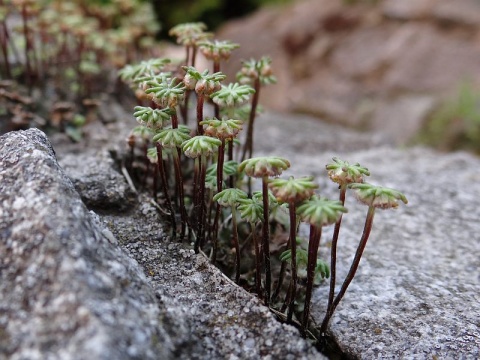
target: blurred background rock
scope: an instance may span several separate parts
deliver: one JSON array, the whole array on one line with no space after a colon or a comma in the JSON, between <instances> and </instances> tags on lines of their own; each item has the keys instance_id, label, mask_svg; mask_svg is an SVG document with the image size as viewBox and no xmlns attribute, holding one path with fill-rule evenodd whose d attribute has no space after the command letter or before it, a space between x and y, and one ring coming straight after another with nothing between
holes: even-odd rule
<instances>
[{"instance_id":1,"label":"blurred background rock","mask_svg":"<svg viewBox=\"0 0 480 360\"><path fill-rule=\"evenodd\" d=\"M160 26L157 35L157 39L171 41L167 31L177 23L203 21L217 38L230 40L241 45L222 69L228 76L228 81L233 81L241 60L269 55L273 60L273 68L279 83L262 90L261 103L268 109L283 112L299 112L314 115L322 120L362 130L378 131L387 136L394 145L406 145L419 142L444 150L466 149L480 154L480 0L332 0L139 0L135 3L150 4ZM71 0L67 2L122 7L131 0ZM170 56L183 56L183 50L178 49L165 52ZM136 17L128 15L137 26L151 22L144 17L138 24ZM153 43L135 41L134 46L149 46ZM112 50L118 63L116 67L122 66L121 57ZM166 54L161 51L152 51L148 56ZM111 41L106 43L105 50L113 45Z\"/></svg>"},{"instance_id":2,"label":"blurred background rock","mask_svg":"<svg viewBox=\"0 0 480 360\"><path fill-rule=\"evenodd\" d=\"M242 44L241 48L235 52L226 71L231 77L239 59L269 55L273 58L273 67L279 80L276 86L264 89L262 103L278 111L293 111L314 114L325 120L361 129L378 130L388 135L395 144L406 144L419 141L447 150L464 148L478 152L480 148L480 60L480 0L411 0L357 1L327 0L298 0L282 6L265 7L242 19L228 22L218 30L218 36Z\"/></svg>"}]
</instances>

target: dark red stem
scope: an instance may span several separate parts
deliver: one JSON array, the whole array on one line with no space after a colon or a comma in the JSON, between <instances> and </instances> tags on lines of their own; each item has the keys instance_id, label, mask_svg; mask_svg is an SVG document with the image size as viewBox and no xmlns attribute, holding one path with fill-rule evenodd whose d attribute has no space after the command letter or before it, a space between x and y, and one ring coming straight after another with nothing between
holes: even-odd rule
<instances>
[{"instance_id":1,"label":"dark red stem","mask_svg":"<svg viewBox=\"0 0 480 360\"><path fill-rule=\"evenodd\" d=\"M182 173L180 160L179 149L172 149L173 158L174 162L174 169L176 180L177 190L179 201L181 221L181 238L183 239L185 235L188 222L188 216L186 210L184 198L184 192L183 177Z\"/></svg>"},{"instance_id":2,"label":"dark red stem","mask_svg":"<svg viewBox=\"0 0 480 360\"><path fill-rule=\"evenodd\" d=\"M206 158L203 154L202 156L198 157L199 163L199 175L197 185L198 197L196 207L194 208L197 218L197 237L195 245L195 252L199 253L198 252L200 248L200 244L203 244L204 240L205 215L204 207L205 209L205 188L206 166Z\"/></svg>"},{"instance_id":3,"label":"dark red stem","mask_svg":"<svg viewBox=\"0 0 480 360\"><path fill-rule=\"evenodd\" d=\"M232 208L232 222L233 230L232 228L233 234L233 244L235 248L235 270L236 268L235 277L235 281L238 285L240 278L240 249L238 237L238 233L236 217L236 212L235 205L233 205Z\"/></svg>"},{"instance_id":4,"label":"dark red stem","mask_svg":"<svg viewBox=\"0 0 480 360\"><path fill-rule=\"evenodd\" d=\"M187 46L185 47L186 51L186 56L185 65L189 66L188 65L190 60L190 46Z\"/></svg>"},{"instance_id":5,"label":"dark red stem","mask_svg":"<svg viewBox=\"0 0 480 360\"><path fill-rule=\"evenodd\" d=\"M23 29L25 41L25 57L26 73L26 77L28 86L29 94L31 94L33 82L33 76L30 59L29 54L31 49L31 45L30 38L28 30L28 23L27 6L28 5L24 4L21 11L23 23Z\"/></svg>"},{"instance_id":6,"label":"dark red stem","mask_svg":"<svg viewBox=\"0 0 480 360\"><path fill-rule=\"evenodd\" d=\"M268 187L268 176L263 176L262 181L263 208L263 216L264 214L262 230L263 239L262 243L264 256L265 278L265 297L264 301L266 306L269 306L270 301L271 289L271 270L270 259L269 236L269 210Z\"/></svg>"},{"instance_id":7,"label":"dark red stem","mask_svg":"<svg viewBox=\"0 0 480 360\"><path fill-rule=\"evenodd\" d=\"M220 119L220 108L218 104L214 103L214 114L215 118ZM215 60L213 63L213 73L221 72L220 71L220 62Z\"/></svg>"},{"instance_id":8,"label":"dark red stem","mask_svg":"<svg viewBox=\"0 0 480 360\"><path fill-rule=\"evenodd\" d=\"M334 297L335 288L336 280L336 258L338 238L343 216L341 215L335 224L334 232L332 237L331 246L330 276L329 293L327 309L326 313L331 315ZM343 183L340 187L340 192L339 199L343 206L345 202L347 185Z\"/></svg>"},{"instance_id":9,"label":"dark red stem","mask_svg":"<svg viewBox=\"0 0 480 360\"><path fill-rule=\"evenodd\" d=\"M275 302L281 290L285 276L285 274L287 266L287 261L286 263L285 261L281 263L281 266L278 279L278 284L277 282L276 288L272 296L272 302ZM287 244L287 248L290 247L290 243L288 240Z\"/></svg>"},{"instance_id":10,"label":"dark red stem","mask_svg":"<svg viewBox=\"0 0 480 360\"><path fill-rule=\"evenodd\" d=\"M195 67L196 60L197 48L195 45L192 45L191 50L192 51L191 58L191 66L194 67Z\"/></svg>"},{"instance_id":11,"label":"dark red stem","mask_svg":"<svg viewBox=\"0 0 480 360\"><path fill-rule=\"evenodd\" d=\"M317 261L318 250L321 238L322 228L311 224L310 229L310 233L308 250L307 273L307 279L305 301L302 326L304 332L307 328L310 311L311 299L313 290L313 286Z\"/></svg>"},{"instance_id":12,"label":"dark red stem","mask_svg":"<svg viewBox=\"0 0 480 360\"><path fill-rule=\"evenodd\" d=\"M188 125L188 111L189 101L190 95L192 91L187 89L186 91L185 89L184 102L180 109L184 125Z\"/></svg>"},{"instance_id":13,"label":"dark red stem","mask_svg":"<svg viewBox=\"0 0 480 360\"><path fill-rule=\"evenodd\" d=\"M158 167L153 166L153 189L152 187L153 196L154 199L157 203L157 197L158 179Z\"/></svg>"},{"instance_id":14,"label":"dark red stem","mask_svg":"<svg viewBox=\"0 0 480 360\"><path fill-rule=\"evenodd\" d=\"M290 231L291 258L291 283L292 287L291 296L288 305L287 322L291 323L293 316L295 299L296 297L297 280L296 247L296 214L295 209L296 207L294 202L289 202Z\"/></svg>"},{"instance_id":15,"label":"dark red stem","mask_svg":"<svg viewBox=\"0 0 480 360\"><path fill-rule=\"evenodd\" d=\"M203 111L204 99L205 95L203 93L199 93L198 95L197 93L197 134L199 135L203 135L203 126L199 124L202 120L203 122Z\"/></svg>"},{"instance_id":16,"label":"dark red stem","mask_svg":"<svg viewBox=\"0 0 480 360\"><path fill-rule=\"evenodd\" d=\"M8 50L8 32L6 26L6 19L3 19L5 20L1 22L2 28L0 34L0 40L3 54L5 62L5 74L7 79L11 78L12 76L10 66Z\"/></svg>"},{"instance_id":17,"label":"dark red stem","mask_svg":"<svg viewBox=\"0 0 480 360\"><path fill-rule=\"evenodd\" d=\"M257 236L256 235L256 228L255 224L251 223L251 229L254 247L255 255L255 263L256 267L255 280L256 286L257 296L262 297L261 276L261 261L259 245Z\"/></svg>"},{"instance_id":18,"label":"dark red stem","mask_svg":"<svg viewBox=\"0 0 480 360\"><path fill-rule=\"evenodd\" d=\"M198 230L197 226L198 224L197 220L198 214L197 209L198 211L198 205L199 200L198 187L200 172L199 163L200 159L196 158L194 162L194 166L193 183L192 190L193 212L191 222L194 232L197 237ZM199 244L196 239L195 246L195 252L198 253L199 249Z\"/></svg>"},{"instance_id":19,"label":"dark red stem","mask_svg":"<svg viewBox=\"0 0 480 360\"><path fill-rule=\"evenodd\" d=\"M362 236L356 251L352 264L339 292L335 298L333 302L332 308L330 313L327 313L322 323L321 330L321 335L324 336L326 331L328 327L328 324L337 306L344 296L349 285L353 279L358 268L362 255L367 243L372 227L375 211L375 207L371 206L370 205L367 215Z\"/></svg>"},{"instance_id":20,"label":"dark red stem","mask_svg":"<svg viewBox=\"0 0 480 360\"><path fill-rule=\"evenodd\" d=\"M178 117L176 111L172 114L171 119L171 124L173 129L179 128L178 127ZM175 110L174 108L173 110Z\"/></svg>"},{"instance_id":21,"label":"dark red stem","mask_svg":"<svg viewBox=\"0 0 480 360\"><path fill-rule=\"evenodd\" d=\"M159 173L162 181L162 187L164 194L167 207L170 214L172 225L172 239L175 239L176 233L176 224L175 215L168 191L168 184L164 166L163 161L162 152L163 154L162 146L158 143L156 144L157 154L157 161Z\"/></svg>"},{"instance_id":22,"label":"dark red stem","mask_svg":"<svg viewBox=\"0 0 480 360\"><path fill-rule=\"evenodd\" d=\"M229 140L228 145L228 158L231 162L233 159L233 147L234 143L233 138ZM235 181L235 177L234 175L230 175L228 179L228 186L233 189ZM250 180L252 179L250 178L249 178Z\"/></svg>"},{"instance_id":23,"label":"dark red stem","mask_svg":"<svg viewBox=\"0 0 480 360\"><path fill-rule=\"evenodd\" d=\"M219 147L217 163L217 172L216 177L217 193L223 190L223 171L225 148L225 139L221 139L222 143ZM212 236L213 246L212 263L215 263L216 259L216 254L218 239L217 240L218 232L218 225L220 214L220 205L217 203L215 211L215 219L214 217Z\"/></svg>"},{"instance_id":24,"label":"dark red stem","mask_svg":"<svg viewBox=\"0 0 480 360\"><path fill-rule=\"evenodd\" d=\"M260 92L260 79L256 77L254 84L255 93L253 95L247 130L247 135L245 144L242 155L241 161L244 161L247 157L248 152L248 158L251 158L253 153L253 137L254 123L256 115L256 111L258 103Z\"/></svg>"}]
</instances>

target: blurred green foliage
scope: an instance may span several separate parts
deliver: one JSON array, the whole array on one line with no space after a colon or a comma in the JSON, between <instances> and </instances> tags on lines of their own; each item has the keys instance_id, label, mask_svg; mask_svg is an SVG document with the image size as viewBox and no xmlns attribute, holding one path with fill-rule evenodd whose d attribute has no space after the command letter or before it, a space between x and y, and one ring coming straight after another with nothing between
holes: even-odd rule
<instances>
[{"instance_id":1,"label":"blurred green foliage","mask_svg":"<svg viewBox=\"0 0 480 360\"><path fill-rule=\"evenodd\" d=\"M209 30L213 31L220 25L227 20L245 15L265 5L283 4L291 2L293 0L197 0L151 0L152 4L155 8L159 20L162 25L162 30L159 37L168 38L167 30L180 23L201 21L205 23Z\"/></svg>"},{"instance_id":2,"label":"blurred green foliage","mask_svg":"<svg viewBox=\"0 0 480 360\"><path fill-rule=\"evenodd\" d=\"M442 150L456 150L463 149L480 153L480 90L475 88L470 82L465 82L460 86L455 95L443 102L431 115L424 129L419 136L419 141Z\"/></svg>"},{"instance_id":3,"label":"blurred green foliage","mask_svg":"<svg viewBox=\"0 0 480 360\"><path fill-rule=\"evenodd\" d=\"M89 112L93 105L85 105L84 100L98 99L102 93L121 94L122 89L117 81L117 70L128 63L152 56L155 37L160 27L151 3L145 0L0 0L0 133L36 126L41 126L67 132L73 140L78 140L81 135L80 127L84 121L79 114Z\"/></svg>"}]
</instances>

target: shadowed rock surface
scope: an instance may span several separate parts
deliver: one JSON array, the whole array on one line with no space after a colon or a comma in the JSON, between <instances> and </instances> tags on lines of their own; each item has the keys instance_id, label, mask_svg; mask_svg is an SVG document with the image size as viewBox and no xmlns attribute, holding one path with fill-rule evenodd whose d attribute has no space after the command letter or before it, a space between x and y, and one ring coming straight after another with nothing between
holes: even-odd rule
<instances>
[{"instance_id":1,"label":"shadowed rock surface","mask_svg":"<svg viewBox=\"0 0 480 360\"><path fill-rule=\"evenodd\" d=\"M89 209L104 211L115 209L120 212L125 211L132 207L136 200L135 194L129 186L120 172L112 171L116 166L109 152L105 150L95 154L90 151L77 154L64 154L62 157L62 168L64 168L75 187L81 196L82 200Z\"/></svg>"},{"instance_id":2,"label":"shadowed rock surface","mask_svg":"<svg viewBox=\"0 0 480 360\"><path fill-rule=\"evenodd\" d=\"M0 292L0 357L14 359L134 359L173 358L174 343L188 336L188 332L181 333L179 326L167 327L159 326L160 317L170 318L163 307L159 307L152 290L137 264L121 250L111 232L100 226L94 215L88 212L71 182L58 165L51 145L41 130L32 130L8 133L0 138L0 177L1 181L0 206L0 267L1 271Z\"/></svg>"}]
</instances>

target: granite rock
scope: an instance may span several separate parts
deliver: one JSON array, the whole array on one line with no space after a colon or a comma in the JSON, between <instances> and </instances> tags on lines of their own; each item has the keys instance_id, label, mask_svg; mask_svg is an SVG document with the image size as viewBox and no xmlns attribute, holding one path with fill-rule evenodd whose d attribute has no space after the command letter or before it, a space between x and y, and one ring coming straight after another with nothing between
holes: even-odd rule
<instances>
[{"instance_id":1,"label":"granite rock","mask_svg":"<svg viewBox=\"0 0 480 360\"><path fill-rule=\"evenodd\" d=\"M106 150L94 154L88 151L75 154L63 154L60 162L62 167L68 174L76 189L81 196L82 200L89 209L100 211L126 211L135 203L136 199L135 190L131 188L121 173L120 164L116 164L110 153Z\"/></svg>"},{"instance_id":2,"label":"granite rock","mask_svg":"<svg viewBox=\"0 0 480 360\"><path fill-rule=\"evenodd\" d=\"M436 105L435 97L426 95L404 95L387 101L383 101L374 111L372 123L377 127L384 127L383 133L392 140L393 143L408 143L409 140L414 139L416 135L420 132L423 125L423 120L434 110Z\"/></svg>"},{"instance_id":3,"label":"granite rock","mask_svg":"<svg viewBox=\"0 0 480 360\"><path fill-rule=\"evenodd\" d=\"M164 307L160 307L151 288L137 263L119 248L113 235L87 210L69 179L57 163L53 149L44 134L35 128L26 131L10 132L0 138L0 265L0 357L11 359L136 359L174 358L172 350L179 336L188 337L188 333L179 334L176 319L170 318ZM168 329L158 324L158 319L163 317L170 319L172 326Z\"/></svg>"},{"instance_id":4,"label":"granite rock","mask_svg":"<svg viewBox=\"0 0 480 360\"><path fill-rule=\"evenodd\" d=\"M406 150L379 149L343 155L368 167L372 173L372 182L399 189L405 193L410 203L394 211L377 211L373 230L358 272L344 300L339 306L330 328L337 342L346 353L355 354L361 358L439 358L443 359L476 358L480 357L480 306L478 290L480 286L479 261L480 244L478 236L478 208L475 201L480 195L479 159L465 153L440 154L419 148ZM347 205L351 210L342 230L341 239L340 278L344 277L359 237L366 208L351 201ZM325 304L326 289L319 289L316 294L318 305Z\"/></svg>"},{"instance_id":5,"label":"granite rock","mask_svg":"<svg viewBox=\"0 0 480 360\"><path fill-rule=\"evenodd\" d=\"M70 181L56 163L52 149L40 131L30 130L2 136L1 160L1 252L10 256L1 258L0 343L1 354L11 359L30 358L84 358L82 351L113 358L177 358L194 359L247 358L251 359L298 358L323 358L294 328L277 322L269 311L254 297L235 285L199 255L193 254L190 246L169 241L158 208L143 194L129 211L95 214L86 210ZM320 193L331 198L337 197L337 189L327 178L324 166L334 156L369 167L372 175L367 181L402 190L410 203L395 210L377 211L373 230L356 276L330 323L329 333L344 354L356 358L411 358L474 359L480 356L479 249L476 200L480 195L480 159L466 153L441 154L424 148L394 149L382 135L360 132L322 123L310 117L266 113L257 120L255 154L285 156L293 165L283 176L313 174L320 185ZM363 225L366 208L347 195L348 214L344 217L339 246L338 278L342 279L347 272ZM312 315L320 323L326 304L327 285L322 283L314 292ZM328 260L331 229L326 227L319 256ZM117 171L100 151L91 153L108 173ZM68 161L72 174L82 167Z\"/></svg>"},{"instance_id":6,"label":"granite rock","mask_svg":"<svg viewBox=\"0 0 480 360\"><path fill-rule=\"evenodd\" d=\"M296 120L297 128L304 128L306 132L290 131L288 138L271 131L268 146L258 143L257 154L286 156L292 164L292 170L284 176L313 174L320 185L320 194L333 199L339 195L336 186L328 180L324 166L335 156L353 163L358 162L369 169L372 175L365 180L372 183L398 189L407 196L409 203L394 210L377 210L372 232L356 276L331 321L329 331L344 353L354 358L365 359L431 358L446 359L475 359L480 357L480 272L479 210L476 202L480 196L480 159L465 152L443 154L424 148L396 149L385 144L370 148L366 137L369 133L357 133L356 142L352 142L355 132L322 124L312 118L285 118L273 116L258 122L263 128L258 130L281 127ZM348 270L361 234L367 208L348 194L346 205L350 212L344 216L339 242L338 259L337 292ZM315 290L312 309L314 317L318 323L323 319L328 293L328 284L322 284ZM319 255L326 261L329 257L329 243L333 228L326 227ZM291 143L300 143L303 138L306 146L291 147Z\"/></svg>"}]
</instances>

